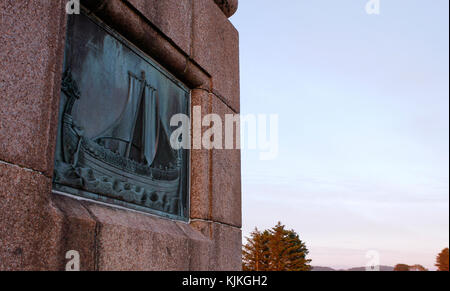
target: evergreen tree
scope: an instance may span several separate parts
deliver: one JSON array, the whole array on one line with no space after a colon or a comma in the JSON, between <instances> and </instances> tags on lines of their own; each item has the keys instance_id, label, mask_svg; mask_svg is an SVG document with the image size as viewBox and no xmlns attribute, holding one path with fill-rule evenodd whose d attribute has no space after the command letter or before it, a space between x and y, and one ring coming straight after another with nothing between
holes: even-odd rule
<instances>
[{"instance_id":1,"label":"evergreen tree","mask_svg":"<svg viewBox=\"0 0 450 291\"><path fill-rule=\"evenodd\" d=\"M276 226L269 230L261 232L256 229L252 233L247 243L244 247L243 254L243 269L246 271L311 271L310 264L311 260L305 259L309 252L305 244L300 239L297 233L292 230L286 230L284 225L279 222Z\"/></svg>"},{"instance_id":2,"label":"evergreen tree","mask_svg":"<svg viewBox=\"0 0 450 291\"><path fill-rule=\"evenodd\" d=\"M436 261L436 266L438 269L438 271L449 271L449 248L446 248L437 256Z\"/></svg>"},{"instance_id":3,"label":"evergreen tree","mask_svg":"<svg viewBox=\"0 0 450 291\"><path fill-rule=\"evenodd\" d=\"M261 232L256 228L251 234L250 238L248 238L247 243L244 247L243 254L243 271L267 271L269 268L269 249L268 244L270 237L268 231Z\"/></svg>"}]
</instances>

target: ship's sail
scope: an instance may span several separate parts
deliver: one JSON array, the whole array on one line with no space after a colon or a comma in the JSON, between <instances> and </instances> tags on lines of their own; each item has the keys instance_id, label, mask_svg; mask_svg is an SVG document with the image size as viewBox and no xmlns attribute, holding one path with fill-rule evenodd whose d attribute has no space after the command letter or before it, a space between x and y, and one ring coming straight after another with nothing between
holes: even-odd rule
<instances>
[{"instance_id":1,"label":"ship's sail","mask_svg":"<svg viewBox=\"0 0 450 291\"><path fill-rule=\"evenodd\" d=\"M128 95L126 105L120 117L107 129L94 139L98 143L104 147L126 158L132 159L140 163L150 166L153 162L158 147L159 127L159 120L158 97L157 90L146 82L144 72L140 78L129 71L129 84Z\"/></svg>"},{"instance_id":2,"label":"ship's sail","mask_svg":"<svg viewBox=\"0 0 450 291\"><path fill-rule=\"evenodd\" d=\"M158 149L160 127L159 108L159 99L158 92L154 88L147 84L145 86L144 111L144 118L143 123L144 127L142 138L143 136L143 148L142 152L148 165L152 165ZM145 128L153 129L151 130L145 130Z\"/></svg>"}]
</instances>

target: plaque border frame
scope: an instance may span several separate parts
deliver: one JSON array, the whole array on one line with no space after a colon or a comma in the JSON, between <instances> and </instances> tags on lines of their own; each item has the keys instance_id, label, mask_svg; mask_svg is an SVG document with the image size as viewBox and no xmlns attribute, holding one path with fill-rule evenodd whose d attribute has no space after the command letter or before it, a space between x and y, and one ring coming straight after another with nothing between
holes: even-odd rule
<instances>
[{"instance_id":1,"label":"plaque border frame","mask_svg":"<svg viewBox=\"0 0 450 291\"><path fill-rule=\"evenodd\" d=\"M190 214L191 182L191 175L192 171L191 162L191 150L189 149L186 156L187 170L186 177L187 181L186 186L186 205L181 204L181 215L172 214L131 203L114 199L98 194L52 182L52 194L67 196L80 200L84 200L95 203L105 205L110 207L129 210L147 215L156 216L160 218L175 220L182 222L189 223L191 219ZM81 13L101 29L113 37L147 63L166 77L175 84L187 94L188 112L189 118L192 118L192 93L191 89L161 65L154 59L143 51L131 41L112 28L92 12L81 4ZM66 66L65 59L68 29L70 18L78 15L69 15L66 20L66 26L64 48L63 73ZM186 208L186 213L182 210Z\"/></svg>"}]
</instances>

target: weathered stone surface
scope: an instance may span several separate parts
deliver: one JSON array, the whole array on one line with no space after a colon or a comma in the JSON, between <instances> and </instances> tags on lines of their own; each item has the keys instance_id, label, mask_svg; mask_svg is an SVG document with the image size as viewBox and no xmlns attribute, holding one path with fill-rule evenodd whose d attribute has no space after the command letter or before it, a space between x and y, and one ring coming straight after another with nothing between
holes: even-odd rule
<instances>
[{"instance_id":1,"label":"weathered stone surface","mask_svg":"<svg viewBox=\"0 0 450 291\"><path fill-rule=\"evenodd\" d=\"M53 228L54 222L53 218L56 214L56 210L49 205L49 195L51 188L51 180L39 173L8 164L0 163L0 270L45 270L57 268L59 255L58 243L59 232L57 228Z\"/></svg>"},{"instance_id":2,"label":"weathered stone surface","mask_svg":"<svg viewBox=\"0 0 450 291\"><path fill-rule=\"evenodd\" d=\"M197 139L196 144L200 143L201 149L191 149L191 189L190 208L191 218L202 219L210 219L211 217L212 204L211 189L211 181L210 177L211 173L211 152L202 148L201 143L201 136L192 138L192 143L194 143L194 139ZM211 109L211 96L206 90L192 90L191 96L192 106L192 119L192 128L196 122L201 128L202 117L210 113ZM194 106L198 106L201 110L200 121L194 114ZM202 134L206 128L202 128Z\"/></svg>"},{"instance_id":3,"label":"weathered stone surface","mask_svg":"<svg viewBox=\"0 0 450 291\"><path fill-rule=\"evenodd\" d=\"M206 236L209 236L213 242L213 248L211 256L210 265L209 269L217 271L238 271L242 270L242 251L241 246L242 236L241 229L217 223L204 221L193 221L191 225Z\"/></svg>"},{"instance_id":4,"label":"weathered stone surface","mask_svg":"<svg viewBox=\"0 0 450 291\"><path fill-rule=\"evenodd\" d=\"M213 89L216 95L220 95L223 99L234 111L239 112L240 108L240 104L239 59L239 36L237 31L231 23L213 1L207 0L199 0L193 2L194 6L193 19L193 45L192 58L212 76L213 85Z\"/></svg>"},{"instance_id":5,"label":"weathered stone surface","mask_svg":"<svg viewBox=\"0 0 450 291\"><path fill-rule=\"evenodd\" d=\"M65 254L69 249L81 252L81 270L241 270L241 218L240 165L239 151L217 150L192 152L192 181L191 216L196 219L191 225L57 195L51 194L51 179L56 131L65 29L65 0L42 0L38 1L0 1L0 122L0 270L63 270L66 262ZM192 88L199 87L216 93L220 98L201 90L193 95L193 103L221 114L239 111L238 33L212 0L181 1L169 0L159 1L125 0L83 0L84 5L99 9L96 13L100 18L130 40ZM192 30L184 27L187 22L192 23ZM192 15L183 13L192 9Z\"/></svg>"},{"instance_id":6,"label":"weathered stone surface","mask_svg":"<svg viewBox=\"0 0 450 291\"><path fill-rule=\"evenodd\" d=\"M66 262L65 255L68 250L77 250L80 254L81 270L208 270L212 249L212 241L187 224L163 219L131 211L111 208L107 206L76 200L72 198L51 194L51 180L41 174L12 165L1 163L0 168L0 225L0 270L64 270Z\"/></svg>"},{"instance_id":7,"label":"weathered stone surface","mask_svg":"<svg viewBox=\"0 0 450 291\"><path fill-rule=\"evenodd\" d=\"M241 227L242 223L241 202L241 158L239 149L214 149L212 153L212 171L211 176L213 177L212 182L212 220L218 222L224 223L238 227ZM220 115L225 122L225 114L234 114L232 110L227 107L220 99L213 95L212 98L212 112ZM225 145L225 123L224 121L223 142ZM237 137L235 132L233 137Z\"/></svg>"},{"instance_id":8,"label":"weathered stone surface","mask_svg":"<svg viewBox=\"0 0 450 291\"><path fill-rule=\"evenodd\" d=\"M240 153L240 149L215 149L211 151L203 149L201 150L191 150L191 219L197 219L210 220L231 225L238 227L242 226L241 201L241 181L240 172L241 166ZM211 112L218 114L225 122L225 114L234 114L234 112L229 108L217 97L212 94L208 94L201 90L194 90L192 96L193 105L198 105L208 98L211 106L209 110L205 109L206 104L202 103L202 117ZM225 148L225 123L223 123L223 132L222 141ZM208 127L203 127L203 133Z\"/></svg>"},{"instance_id":9,"label":"weathered stone surface","mask_svg":"<svg viewBox=\"0 0 450 291\"><path fill-rule=\"evenodd\" d=\"M74 250L80 253L80 271L92 271L96 270L96 234L98 226L93 218L84 206L81 201L64 196L58 195L52 195L51 199L58 210L58 214L55 226L59 229L61 233L58 245L60 250L59 257L61 264L58 268L60 270L65 270L65 266L67 262L65 255L69 250Z\"/></svg>"},{"instance_id":10,"label":"weathered stone surface","mask_svg":"<svg viewBox=\"0 0 450 291\"><path fill-rule=\"evenodd\" d=\"M237 11L238 7L238 0L214 0L215 2L222 10L227 17L230 17Z\"/></svg>"},{"instance_id":11,"label":"weathered stone surface","mask_svg":"<svg viewBox=\"0 0 450 291\"><path fill-rule=\"evenodd\" d=\"M87 203L86 205L91 213L96 219L99 226L97 233L97 257L99 270L184 270L197 269L203 270L208 267L196 264L207 261L210 244L209 240L205 239L200 233L190 230L188 225L131 211L119 209L97 204Z\"/></svg>"},{"instance_id":12,"label":"weathered stone surface","mask_svg":"<svg viewBox=\"0 0 450 291\"><path fill-rule=\"evenodd\" d=\"M0 1L0 63L0 132L0 159L42 172L50 176L53 166L54 141L56 132L57 104L59 97L65 29L65 1L44 0L40 1Z\"/></svg>"},{"instance_id":13,"label":"weathered stone surface","mask_svg":"<svg viewBox=\"0 0 450 291\"><path fill-rule=\"evenodd\" d=\"M214 243L210 238L205 236L199 232L193 227L185 223L179 222L175 222L185 234L188 239L189 245L188 254L183 255L188 255L189 263L189 271L207 271L212 270L210 264Z\"/></svg>"},{"instance_id":14,"label":"weathered stone surface","mask_svg":"<svg viewBox=\"0 0 450 291\"><path fill-rule=\"evenodd\" d=\"M216 264L217 266L216 270L221 271L238 271L242 270L242 234L240 229L220 224L214 223L213 226L213 240L215 243L214 250L213 255L214 253L213 261L216 260Z\"/></svg>"},{"instance_id":15,"label":"weathered stone surface","mask_svg":"<svg viewBox=\"0 0 450 291\"><path fill-rule=\"evenodd\" d=\"M212 208L212 220L238 227L242 227L241 199L240 162L241 158L239 150L213 150L213 162L212 171L214 179L212 179L212 195L213 199Z\"/></svg>"},{"instance_id":16,"label":"weathered stone surface","mask_svg":"<svg viewBox=\"0 0 450 291\"><path fill-rule=\"evenodd\" d=\"M178 46L188 55L190 55L191 37L191 26L192 20L191 1L189 0L127 0L138 10L153 24L159 29Z\"/></svg>"}]
</instances>

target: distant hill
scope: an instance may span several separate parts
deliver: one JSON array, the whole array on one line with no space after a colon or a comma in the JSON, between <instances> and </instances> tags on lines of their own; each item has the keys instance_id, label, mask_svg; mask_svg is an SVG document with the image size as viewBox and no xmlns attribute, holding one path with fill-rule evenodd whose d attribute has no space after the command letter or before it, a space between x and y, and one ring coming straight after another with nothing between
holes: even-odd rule
<instances>
[{"instance_id":1,"label":"distant hill","mask_svg":"<svg viewBox=\"0 0 450 291\"><path fill-rule=\"evenodd\" d=\"M394 271L394 267L386 266L380 266L380 271ZM366 271L366 267L359 267L355 268L353 268L346 270L349 271Z\"/></svg>"},{"instance_id":2,"label":"distant hill","mask_svg":"<svg viewBox=\"0 0 450 291\"><path fill-rule=\"evenodd\" d=\"M318 266L313 266L312 269L312 271L366 271L366 267L357 267L346 270L336 270L332 268L328 267ZM388 266L380 266L380 271L394 271L394 267Z\"/></svg>"},{"instance_id":3,"label":"distant hill","mask_svg":"<svg viewBox=\"0 0 450 291\"><path fill-rule=\"evenodd\" d=\"M337 271L334 269L329 267L313 266L312 269L312 271Z\"/></svg>"}]
</instances>

